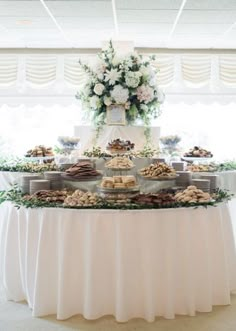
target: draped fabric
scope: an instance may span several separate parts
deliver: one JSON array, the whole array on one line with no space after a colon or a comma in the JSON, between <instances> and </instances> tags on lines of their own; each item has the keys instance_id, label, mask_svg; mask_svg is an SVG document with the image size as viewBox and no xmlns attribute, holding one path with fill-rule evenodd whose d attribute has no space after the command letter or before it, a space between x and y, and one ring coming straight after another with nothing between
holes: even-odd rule
<instances>
[{"instance_id":1,"label":"draped fabric","mask_svg":"<svg viewBox=\"0 0 236 331\"><path fill-rule=\"evenodd\" d=\"M20 54L12 55L2 54L0 57L0 89L12 86L18 83L19 88L25 85L29 85L35 89L42 88L46 86L55 84L63 85L63 88L77 88L84 83L86 76L83 71L79 68L78 60L81 59L90 63L94 63L96 59L96 55L86 54L75 54L71 55L63 54L28 54L24 55ZM156 54L156 60L152 61L153 66L159 69L158 76L158 82L161 87L171 87L177 82L195 88L199 88L205 85L218 86L220 82L225 88L236 88L236 54L196 54Z\"/></svg>"},{"instance_id":2,"label":"draped fabric","mask_svg":"<svg viewBox=\"0 0 236 331\"><path fill-rule=\"evenodd\" d=\"M157 315L172 319L177 314L194 316L198 312L210 312L213 305L230 305L230 292L236 288L236 267L235 250L231 219L227 204L221 204L216 207L202 208L188 208L149 210L99 210L79 210L55 208L42 208L36 209L24 208L16 209L9 201L0 205L0 281L3 285L8 299L16 301L26 300L34 316L43 316L56 313L58 319L66 319L74 315L81 314L87 319L95 319L105 315L114 315L117 321L124 322L132 318L143 318L151 323Z\"/></svg>"}]
</instances>

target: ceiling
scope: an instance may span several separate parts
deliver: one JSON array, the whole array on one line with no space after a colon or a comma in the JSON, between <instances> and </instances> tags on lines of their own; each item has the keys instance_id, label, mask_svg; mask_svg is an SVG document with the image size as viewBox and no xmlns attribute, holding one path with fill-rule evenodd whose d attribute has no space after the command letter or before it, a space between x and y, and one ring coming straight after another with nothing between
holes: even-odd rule
<instances>
[{"instance_id":1,"label":"ceiling","mask_svg":"<svg viewBox=\"0 0 236 331\"><path fill-rule=\"evenodd\" d=\"M135 47L169 48L225 48L236 49L236 0L102 0L10 0L0 1L0 48L99 48L105 40L113 39L134 41Z\"/></svg>"}]
</instances>

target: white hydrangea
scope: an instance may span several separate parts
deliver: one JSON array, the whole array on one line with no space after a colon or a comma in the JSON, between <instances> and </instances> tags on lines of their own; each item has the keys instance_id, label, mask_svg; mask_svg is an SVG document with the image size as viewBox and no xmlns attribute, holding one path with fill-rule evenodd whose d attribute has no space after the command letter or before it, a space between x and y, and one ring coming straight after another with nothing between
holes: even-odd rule
<instances>
[{"instance_id":1,"label":"white hydrangea","mask_svg":"<svg viewBox=\"0 0 236 331\"><path fill-rule=\"evenodd\" d=\"M111 92L111 97L114 99L117 104L125 104L128 99L129 95L129 93L128 89L124 88L120 85L116 85Z\"/></svg>"},{"instance_id":2,"label":"white hydrangea","mask_svg":"<svg viewBox=\"0 0 236 331\"><path fill-rule=\"evenodd\" d=\"M154 90L150 86L146 85L143 84L137 88L137 97L140 102L148 103L152 101L154 98Z\"/></svg>"},{"instance_id":3,"label":"white hydrangea","mask_svg":"<svg viewBox=\"0 0 236 331\"><path fill-rule=\"evenodd\" d=\"M91 97L90 100L90 105L92 109L97 109L101 106L101 102L99 97L95 95Z\"/></svg>"},{"instance_id":4,"label":"white hydrangea","mask_svg":"<svg viewBox=\"0 0 236 331\"><path fill-rule=\"evenodd\" d=\"M103 92L105 88L105 87L102 83L99 83L95 85L94 90L95 93L100 96L100 94L101 96Z\"/></svg>"},{"instance_id":5,"label":"white hydrangea","mask_svg":"<svg viewBox=\"0 0 236 331\"><path fill-rule=\"evenodd\" d=\"M135 88L139 85L140 81L140 74L141 76L140 72L132 72L130 71L126 73L125 77L125 81L128 87Z\"/></svg>"},{"instance_id":6,"label":"white hydrangea","mask_svg":"<svg viewBox=\"0 0 236 331\"><path fill-rule=\"evenodd\" d=\"M109 85L115 85L115 82L119 80L121 76L121 72L120 72L116 69L112 69L109 71L110 70L106 70L105 77L105 81L108 81L109 83Z\"/></svg>"}]
</instances>

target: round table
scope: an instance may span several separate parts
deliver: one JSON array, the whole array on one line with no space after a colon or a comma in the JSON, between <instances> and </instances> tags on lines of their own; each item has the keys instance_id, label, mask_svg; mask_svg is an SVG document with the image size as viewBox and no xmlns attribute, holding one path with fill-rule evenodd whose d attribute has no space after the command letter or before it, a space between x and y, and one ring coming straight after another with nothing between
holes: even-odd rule
<instances>
[{"instance_id":1,"label":"round table","mask_svg":"<svg viewBox=\"0 0 236 331\"><path fill-rule=\"evenodd\" d=\"M231 220L227 204L222 203L215 207L209 207L150 210L84 210L56 208L27 209L23 207L17 209L10 201L0 204L0 282L4 287L8 299L16 301L26 300L31 308L33 316L43 316L56 313L58 319L65 319L80 313L87 319L96 319L104 315L114 315L117 321L123 322L133 318L143 318L150 322L158 315L170 319L174 318L175 314L194 315L198 312L210 312L213 305L230 305L230 292L236 288L236 255Z\"/></svg>"}]
</instances>

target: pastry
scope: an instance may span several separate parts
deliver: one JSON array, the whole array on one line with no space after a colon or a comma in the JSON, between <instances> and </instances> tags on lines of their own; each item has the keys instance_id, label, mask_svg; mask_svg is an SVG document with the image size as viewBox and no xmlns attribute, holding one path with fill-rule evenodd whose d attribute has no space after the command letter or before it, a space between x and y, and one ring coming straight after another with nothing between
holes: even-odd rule
<instances>
[{"instance_id":1,"label":"pastry","mask_svg":"<svg viewBox=\"0 0 236 331\"><path fill-rule=\"evenodd\" d=\"M74 179L87 178L99 176L101 175L100 172L96 171L93 167L91 162L89 161L81 161L73 165L65 171L67 177Z\"/></svg>"},{"instance_id":2,"label":"pastry","mask_svg":"<svg viewBox=\"0 0 236 331\"><path fill-rule=\"evenodd\" d=\"M198 146L195 146L188 151L189 152L184 153L184 157L194 157L209 158L213 157L213 154L209 151Z\"/></svg>"},{"instance_id":3,"label":"pastry","mask_svg":"<svg viewBox=\"0 0 236 331\"><path fill-rule=\"evenodd\" d=\"M132 161L128 158L126 157L118 156L113 158L105 164L106 168L115 169L130 169L135 166L134 165Z\"/></svg>"},{"instance_id":4,"label":"pastry","mask_svg":"<svg viewBox=\"0 0 236 331\"><path fill-rule=\"evenodd\" d=\"M134 176L115 176L113 177L103 177L102 181L100 185L101 187L106 188L121 188L134 187L137 185L136 180Z\"/></svg>"},{"instance_id":5,"label":"pastry","mask_svg":"<svg viewBox=\"0 0 236 331\"><path fill-rule=\"evenodd\" d=\"M108 144L106 148L112 153L121 153L129 151L133 149L134 149L135 144L130 142L130 140L122 140L119 138L114 140L113 140L110 142Z\"/></svg>"},{"instance_id":6,"label":"pastry","mask_svg":"<svg viewBox=\"0 0 236 331\"><path fill-rule=\"evenodd\" d=\"M176 172L173 167L166 165L168 164L162 163L155 163L157 164L152 164L147 167L141 169L139 173L141 176L151 178L157 178L172 177L176 177Z\"/></svg>"}]
</instances>

